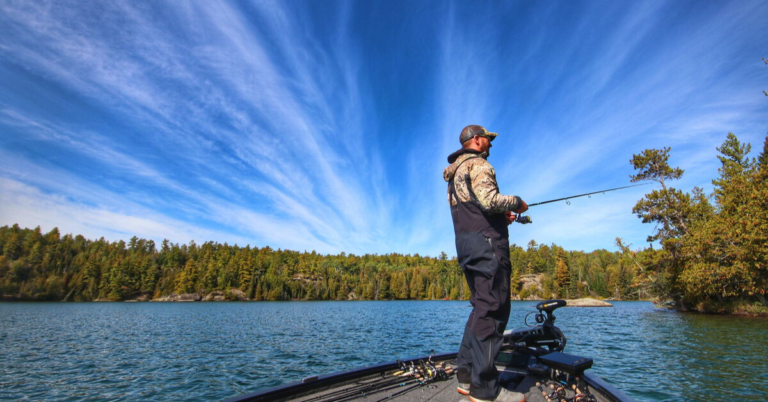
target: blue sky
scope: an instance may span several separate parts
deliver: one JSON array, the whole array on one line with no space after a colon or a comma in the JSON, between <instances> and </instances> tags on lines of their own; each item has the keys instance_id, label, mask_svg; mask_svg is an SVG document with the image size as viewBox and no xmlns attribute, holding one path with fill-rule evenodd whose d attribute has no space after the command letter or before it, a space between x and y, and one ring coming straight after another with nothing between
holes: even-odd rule
<instances>
[{"instance_id":1,"label":"blue sky","mask_svg":"<svg viewBox=\"0 0 768 402\"><path fill-rule=\"evenodd\" d=\"M687 191L696 185L710 191L718 168L716 149L730 130L759 152L768 129L768 65L768 8L763 1L296 1L4 1L0 5L0 225L14 224L117 240L135 236L182 243L206 241L327 253L456 254L443 174L447 155L459 148L458 133L467 124L480 124L499 134L490 156L502 193L518 195L530 203L629 184L631 155L647 148L672 147L671 163L687 171L675 186ZM532 225L512 227L510 241L524 246L531 240L575 250L614 249L616 236L640 248L653 227L642 223L630 210L651 185L531 208Z\"/></svg>"}]
</instances>

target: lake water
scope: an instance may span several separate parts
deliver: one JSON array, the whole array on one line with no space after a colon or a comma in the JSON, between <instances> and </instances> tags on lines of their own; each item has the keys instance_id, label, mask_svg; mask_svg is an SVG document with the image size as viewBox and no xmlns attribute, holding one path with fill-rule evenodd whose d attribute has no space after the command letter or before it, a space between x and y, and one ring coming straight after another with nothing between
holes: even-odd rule
<instances>
[{"instance_id":1,"label":"lake water","mask_svg":"<svg viewBox=\"0 0 768 402\"><path fill-rule=\"evenodd\" d=\"M465 320L470 311L467 302L441 301L406 301L360 302L143 303L0 303L0 399L45 401L164 400L214 401L319 374L329 373L397 359L457 350ZM568 337L566 352L591 357L596 361L591 371L639 401L768 401L768 319L673 313L655 308L648 302L616 302L614 308L564 308L556 311L557 323ZM522 326L525 315L533 310L534 302L514 302L510 326Z\"/></svg>"}]
</instances>

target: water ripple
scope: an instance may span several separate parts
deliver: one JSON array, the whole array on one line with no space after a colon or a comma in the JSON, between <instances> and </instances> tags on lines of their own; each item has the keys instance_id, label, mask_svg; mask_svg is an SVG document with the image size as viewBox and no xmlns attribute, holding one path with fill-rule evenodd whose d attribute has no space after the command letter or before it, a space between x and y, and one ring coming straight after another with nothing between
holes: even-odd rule
<instances>
[{"instance_id":1,"label":"water ripple","mask_svg":"<svg viewBox=\"0 0 768 402\"><path fill-rule=\"evenodd\" d=\"M0 303L0 399L62 401L215 400L316 375L430 353L456 351L469 310L467 302L402 302L146 303ZM557 323L568 336L568 352L593 357L595 361L593 372L640 401L716 400L765 400L768 393L768 320L670 313L641 302L619 302L614 308L557 310ZM514 302L511 323L521 323L534 303Z\"/></svg>"}]
</instances>

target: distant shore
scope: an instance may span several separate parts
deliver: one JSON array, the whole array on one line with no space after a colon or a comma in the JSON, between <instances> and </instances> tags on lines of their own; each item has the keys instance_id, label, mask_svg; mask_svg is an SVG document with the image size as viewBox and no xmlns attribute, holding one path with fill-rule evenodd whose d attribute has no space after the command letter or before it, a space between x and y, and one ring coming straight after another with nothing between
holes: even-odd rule
<instances>
[{"instance_id":1,"label":"distant shore","mask_svg":"<svg viewBox=\"0 0 768 402\"><path fill-rule=\"evenodd\" d=\"M226 292L220 291L216 291L203 295L198 293L180 294L173 294L155 298L151 298L147 295L142 295L124 300L95 299L90 302L180 302L184 303L191 302L213 302L236 301L246 302L249 301L259 302L257 301L248 299L244 293L240 291L235 290ZM567 307L614 307L611 303L605 301L592 298L580 298L578 299L566 299ZM33 301L18 297L7 297L0 298L0 302L18 302ZM537 302L546 300L547 299L533 299L521 300ZM380 301L396 301L400 299L385 299ZM291 300L294 301L320 301L318 300ZM361 301L357 299L353 300L342 300L345 301ZM513 299L512 301L522 301ZM68 300L60 300L65 302Z\"/></svg>"}]
</instances>

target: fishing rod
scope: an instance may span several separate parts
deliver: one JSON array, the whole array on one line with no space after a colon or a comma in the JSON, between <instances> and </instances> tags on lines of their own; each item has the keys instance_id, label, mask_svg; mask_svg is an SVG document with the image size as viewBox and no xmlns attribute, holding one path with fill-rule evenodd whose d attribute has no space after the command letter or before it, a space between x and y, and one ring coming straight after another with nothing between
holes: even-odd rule
<instances>
[{"instance_id":1,"label":"fishing rod","mask_svg":"<svg viewBox=\"0 0 768 402\"><path fill-rule=\"evenodd\" d=\"M305 402L343 402L367 398L374 394L385 392L393 392L375 402L382 402L436 381L448 379L453 373L453 369L445 366L444 361L439 365L435 365L431 354L427 361L422 360L406 362L398 361L399 371L391 373L392 377L382 374L380 378L366 382L360 382L350 386L305 400Z\"/></svg>"},{"instance_id":2,"label":"fishing rod","mask_svg":"<svg viewBox=\"0 0 768 402\"><path fill-rule=\"evenodd\" d=\"M570 199L577 198L585 196L589 196L595 194L608 192L633 187L646 185L651 183L642 183L638 184L614 188L592 192L583 194L565 197L536 203L528 204L528 208L535 206L556 202L565 200L568 205L570 205ZM529 216L518 215L514 220L519 223L524 224L533 223Z\"/></svg>"}]
</instances>

